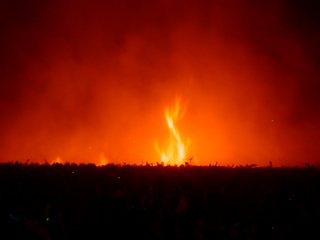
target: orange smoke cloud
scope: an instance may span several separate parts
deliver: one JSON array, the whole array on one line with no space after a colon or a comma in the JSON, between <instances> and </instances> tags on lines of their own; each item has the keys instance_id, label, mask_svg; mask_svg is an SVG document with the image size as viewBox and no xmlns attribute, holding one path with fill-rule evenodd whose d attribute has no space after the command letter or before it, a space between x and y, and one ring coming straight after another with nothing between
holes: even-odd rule
<instances>
[{"instance_id":1,"label":"orange smoke cloud","mask_svg":"<svg viewBox=\"0 0 320 240\"><path fill-rule=\"evenodd\" d=\"M177 94L188 102L188 109L177 127L180 135L192 140L189 151L196 152L197 164L208 164L217 162L221 165L256 164L264 166L271 160L274 166L300 166L307 162L315 165L319 159L319 89L319 23L316 2L295 3L282 1L252 2L244 0L227 2L223 1L141 1L132 5L131 1L112 2L67 0L51 2L41 1L2 1L0 11L2 37L0 41L1 62L0 99L0 161L23 161L27 159L44 163L45 159L51 160L59 156L66 162L80 162L101 164L101 152L105 155L109 162L139 164L143 161L154 162L159 160L158 152L154 148L154 139L164 139L168 138L167 123L162 112Z\"/></svg>"}]
</instances>

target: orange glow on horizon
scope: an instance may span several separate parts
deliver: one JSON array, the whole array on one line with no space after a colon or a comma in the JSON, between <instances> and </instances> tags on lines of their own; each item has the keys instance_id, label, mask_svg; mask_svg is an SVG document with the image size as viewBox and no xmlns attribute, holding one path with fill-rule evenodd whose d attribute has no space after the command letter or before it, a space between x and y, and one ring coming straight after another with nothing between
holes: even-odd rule
<instances>
[{"instance_id":1,"label":"orange glow on horizon","mask_svg":"<svg viewBox=\"0 0 320 240\"><path fill-rule=\"evenodd\" d=\"M320 106L320 64L318 58L320 35L313 15L300 10L311 9L290 2L266 1L262 4L250 4L246 1L232 1L232 8L227 1L187 1L182 4L176 1L140 1L132 8L132 1L117 2L90 0L67 0L56 3L49 1L29 1L25 4L11 4L12 1L3 1L0 8L3 12L2 27L0 98L0 162L26 161L51 164L55 161L65 163L124 164L132 164L164 162L172 164L190 162L199 165L248 165L269 166L269 160L276 166L304 166L305 162L315 165L320 163ZM178 93L183 102L174 102ZM187 99L188 105L187 112L184 103Z\"/></svg>"},{"instance_id":2,"label":"orange glow on horizon","mask_svg":"<svg viewBox=\"0 0 320 240\"><path fill-rule=\"evenodd\" d=\"M54 164L58 163L59 164L63 164L63 162L60 156L56 156L58 157L53 161L51 165Z\"/></svg>"}]
</instances>

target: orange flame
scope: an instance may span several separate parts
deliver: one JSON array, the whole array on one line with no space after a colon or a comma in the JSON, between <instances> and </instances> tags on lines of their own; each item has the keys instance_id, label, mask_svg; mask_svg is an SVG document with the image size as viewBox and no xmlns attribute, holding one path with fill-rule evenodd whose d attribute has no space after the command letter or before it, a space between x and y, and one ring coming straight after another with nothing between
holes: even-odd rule
<instances>
[{"instance_id":1,"label":"orange flame","mask_svg":"<svg viewBox=\"0 0 320 240\"><path fill-rule=\"evenodd\" d=\"M63 164L62 160L61 160L60 156L56 156L58 157L51 163L53 164L58 163L59 164Z\"/></svg>"},{"instance_id":2,"label":"orange flame","mask_svg":"<svg viewBox=\"0 0 320 240\"><path fill-rule=\"evenodd\" d=\"M168 146L166 151L162 151L161 152L156 142L156 148L159 153L161 157L161 161L165 164L183 164L185 159L186 159L186 154L189 144L189 139L187 139L187 144L184 144L176 127L176 122L183 117L185 112L185 108L181 112L180 105L180 101L181 100L177 99L175 104L175 108L173 110L168 107L165 110L165 115L168 127L169 127L170 133L170 137Z\"/></svg>"},{"instance_id":3,"label":"orange flame","mask_svg":"<svg viewBox=\"0 0 320 240\"><path fill-rule=\"evenodd\" d=\"M101 152L100 157L100 164L97 166L103 166L108 164L108 161L103 152L102 154Z\"/></svg>"}]
</instances>

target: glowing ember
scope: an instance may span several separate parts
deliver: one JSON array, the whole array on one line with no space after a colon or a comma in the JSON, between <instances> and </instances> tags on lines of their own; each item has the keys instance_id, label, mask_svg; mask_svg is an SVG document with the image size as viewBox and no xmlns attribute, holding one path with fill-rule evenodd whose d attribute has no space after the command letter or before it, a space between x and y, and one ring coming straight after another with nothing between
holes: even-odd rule
<instances>
[{"instance_id":1,"label":"glowing ember","mask_svg":"<svg viewBox=\"0 0 320 240\"><path fill-rule=\"evenodd\" d=\"M172 109L168 107L165 109L165 115L168 127L169 127L170 133L169 143L166 151L161 151L156 143L156 148L159 153L161 157L161 161L165 164L183 164L186 159L186 154L188 147L189 143L189 139L187 139L187 144L186 144L182 141L179 133L176 126L176 122L182 118L185 112L185 107L182 112L180 108L180 102L177 98L174 109Z\"/></svg>"}]
</instances>

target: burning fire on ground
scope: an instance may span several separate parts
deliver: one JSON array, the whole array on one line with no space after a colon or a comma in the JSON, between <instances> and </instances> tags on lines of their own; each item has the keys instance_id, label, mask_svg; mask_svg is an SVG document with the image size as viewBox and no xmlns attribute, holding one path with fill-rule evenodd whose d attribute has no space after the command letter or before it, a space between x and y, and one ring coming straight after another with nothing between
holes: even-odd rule
<instances>
[{"instance_id":1,"label":"burning fire on ground","mask_svg":"<svg viewBox=\"0 0 320 240\"><path fill-rule=\"evenodd\" d=\"M100 162L99 166L103 166L108 164L108 161L103 152L102 154L101 152L100 157Z\"/></svg>"},{"instance_id":2,"label":"burning fire on ground","mask_svg":"<svg viewBox=\"0 0 320 240\"><path fill-rule=\"evenodd\" d=\"M108 164L109 162L107 158L105 156L103 152L101 152L99 156L99 160L97 166L103 166ZM60 156L57 156L51 163L51 165L56 164L63 164L66 162L62 161L62 160Z\"/></svg>"},{"instance_id":3,"label":"burning fire on ground","mask_svg":"<svg viewBox=\"0 0 320 240\"><path fill-rule=\"evenodd\" d=\"M160 163L167 165L179 165L187 163L189 164L194 163L195 159L193 155L191 155L190 144L190 139L182 137L178 129L178 122L184 117L186 110L186 105L181 103L180 98L177 98L174 104L166 107L164 113L166 122L169 132L169 138L163 143L161 147L155 141L155 147L157 151L160 156ZM103 166L109 164L110 162L103 152L101 152L98 158L98 162L97 166ZM64 164L64 163L59 155L50 164Z\"/></svg>"},{"instance_id":4,"label":"burning fire on ground","mask_svg":"<svg viewBox=\"0 0 320 240\"><path fill-rule=\"evenodd\" d=\"M50 164L57 164L55 163L62 164L63 164L63 162L60 156L56 156L58 157Z\"/></svg>"},{"instance_id":5,"label":"burning fire on ground","mask_svg":"<svg viewBox=\"0 0 320 240\"><path fill-rule=\"evenodd\" d=\"M180 99L176 99L174 107L167 107L165 110L165 116L168 128L170 133L169 140L165 150L160 149L157 143L154 144L161 158L161 160L165 165L172 164L179 164L177 165L183 164L188 161L192 162L191 161L192 157L188 157L188 150L190 142L189 138L183 141L177 127L177 122L182 119L186 111L186 107L182 107Z\"/></svg>"}]
</instances>

